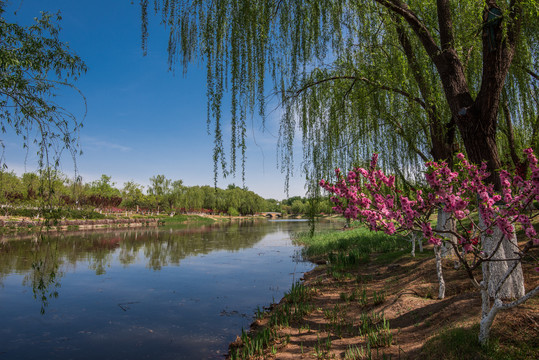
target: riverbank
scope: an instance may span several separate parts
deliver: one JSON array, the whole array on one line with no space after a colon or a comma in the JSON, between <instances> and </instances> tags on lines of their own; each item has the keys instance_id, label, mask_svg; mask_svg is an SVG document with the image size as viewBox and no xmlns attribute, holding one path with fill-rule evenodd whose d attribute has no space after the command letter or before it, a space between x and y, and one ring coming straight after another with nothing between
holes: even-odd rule
<instances>
[{"instance_id":1,"label":"riverbank","mask_svg":"<svg viewBox=\"0 0 539 360\"><path fill-rule=\"evenodd\" d=\"M20 216L0 216L0 235L10 237L42 232L49 233L83 231L112 228L154 227L166 225L169 226L181 226L197 224L204 225L209 225L215 223L223 223L233 221L238 221L267 220L263 217L243 216L234 217L218 215L178 214L174 216L164 215L153 215L149 216L133 215L128 216L106 215L99 214L102 218L94 219L68 219L64 218L54 219L49 219Z\"/></svg>"},{"instance_id":2,"label":"riverbank","mask_svg":"<svg viewBox=\"0 0 539 360\"><path fill-rule=\"evenodd\" d=\"M0 227L2 235L17 235L32 232L55 232L98 229L105 228L137 227L148 226L157 226L163 223L159 218L118 218L96 219L67 219L53 220L22 218L6 218L4 217L0 219Z\"/></svg>"},{"instance_id":3,"label":"riverbank","mask_svg":"<svg viewBox=\"0 0 539 360\"><path fill-rule=\"evenodd\" d=\"M481 297L462 270L455 270L451 260L445 261L443 266L447 287L445 300L436 300L438 288L433 251L428 247L414 257L410 255L410 244L401 239L389 239L383 235L352 231L325 235L329 240L309 244L306 254L319 264L314 270L306 274L301 284L296 285L280 302L264 312L260 312L251 327L249 335L244 333L231 344L229 358L270 359L503 359L539 359L539 298L535 297L517 308L500 313L493 326L489 346L482 348L477 342ZM524 264L526 289L539 285L539 275L531 270L534 261ZM539 253L536 248L532 256L538 257Z\"/></svg>"}]
</instances>

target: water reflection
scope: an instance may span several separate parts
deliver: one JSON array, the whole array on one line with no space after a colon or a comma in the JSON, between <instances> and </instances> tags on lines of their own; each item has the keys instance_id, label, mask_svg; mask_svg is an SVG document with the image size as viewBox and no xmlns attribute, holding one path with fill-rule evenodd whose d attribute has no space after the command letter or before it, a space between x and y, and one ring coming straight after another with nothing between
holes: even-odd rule
<instances>
[{"instance_id":1,"label":"water reflection","mask_svg":"<svg viewBox=\"0 0 539 360\"><path fill-rule=\"evenodd\" d=\"M243 327L247 327L257 306L267 305L274 299L279 299L294 280L311 267L297 256L298 251L290 243L288 232L308 229L306 223L292 222L265 222L261 224L237 223L227 226L207 226L175 228L150 228L133 231L101 231L7 241L0 243L0 317L3 322L0 334L0 358L31 359L39 355L46 358L93 358L101 356L108 358L210 358L226 352L227 345Z\"/></svg>"},{"instance_id":2,"label":"water reflection","mask_svg":"<svg viewBox=\"0 0 539 360\"><path fill-rule=\"evenodd\" d=\"M247 223L236 223L224 225L214 225L179 228L155 228L132 231L118 230L114 231L84 232L56 237L45 235L29 239L10 241L0 244L0 279L13 272L26 272L31 270L34 265L43 267L35 264L49 264L49 266L68 265L74 265L78 262L85 261L90 262L90 268L96 271L96 275L103 275L113 259L113 254L117 252L119 261L123 266L146 261L146 266L154 270L158 270L165 266L172 265L179 265L181 260L189 256L194 256L220 250L236 251L253 246L269 232L274 232L275 228Z\"/></svg>"}]
</instances>

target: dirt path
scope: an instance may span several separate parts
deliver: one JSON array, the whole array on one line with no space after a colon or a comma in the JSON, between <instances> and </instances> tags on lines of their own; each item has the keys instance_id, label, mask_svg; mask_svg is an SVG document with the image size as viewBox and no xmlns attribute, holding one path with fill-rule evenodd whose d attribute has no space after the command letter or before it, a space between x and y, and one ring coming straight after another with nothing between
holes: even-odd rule
<instances>
[{"instance_id":1,"label":"dirt path","mask_svg":"<svg viewBox=\"0 0 539 360\"><path fill-rule=\"evenodd\" d=\"M300 319L291 319L288 325L273 327L277 329L268 348L264 351L264 355L250 358L285 359L359 359L368 358L367 341L375 345L377 340L380 345L370 349L370 356L374 359L426 359L430 356L421 351L425 342L443 330L455 327L469 327L478 322L480 313L480 296L463 271L455 270L449 260L444 265L444 274L447 284L446 299L437 301L437 281L433 256L421 256L417 258L406 256L389 265L376 265L376 260L352 270L336 271L325 265L319 265L316 269L305 275L304 284L308 292L310 307ZM493 328L493 336L500 336L500 342L503 346L504 336L527 342L539 349L539 299L536 297L520 307L499 314ZM275 322L275 314L292 302L285 298L261 319L252 324L251 330L256 333L268 328L268 323ZM367 323L371 329L381 329L384 325L384 317L391 330L377 332L378 340L362 331ZM539 274L532 271L527 271L526 285L527 289L537 286L539 282ZM245 342L239 338L231 346L232 352Z\"/></svg>"}]
</instances>

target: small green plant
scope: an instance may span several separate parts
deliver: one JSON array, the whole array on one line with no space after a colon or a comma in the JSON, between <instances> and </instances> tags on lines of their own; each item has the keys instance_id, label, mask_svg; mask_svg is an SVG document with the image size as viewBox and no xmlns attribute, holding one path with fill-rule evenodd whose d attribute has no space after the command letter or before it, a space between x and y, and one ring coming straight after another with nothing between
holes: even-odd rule
<instances>
[{"instance_id":1,"label":"small green plant","mask_svg":"<svg viewBox=\"0 0 539 360\"><path fill-rule=\"evenodd\" d=\"M385 292L378 292L374 291L373 294L373 303L374 305L378 305L384 302L385 300Z\"/></svg>"},{"instance_id":2,"label":"small green plant","mask_svg":"<svg viewBox=\"0 0 539 360\"><path fill-rule=\"evenodd\" d=\"M244 359L249 358L255 356L264 356L264 349L269 348L270 344L274 341L276 334L275 330L270 328L264 328L263 330L258 332L254 334L250 333L246 333L243 329L241 334L242 346L231 353L231 359ZM274 348L272 344L272 349Z\"/></svg>"},{"instance_id":3,"label":"small green plant","mask_svg":"<svg viewBox=\"0 0 539 360\"><path fill-rule=\"evenodd\" d=\"M367 293L365 288L360 289L356 288L354 291L354 297L356 298L359 305L364 306L368 304L368 300Z\"/></svg>"},{"instance_id":4,"label":"small green plant","mask_svg":"<svg viewBox=\"0 0 539 360\"><path fill-rule=\"evenodd\" d=\"M366 352L363 347L351 346L350 345L345 353L344 358L346 360L361 360L366 358L369 359L371 358L370 352L370 348L368 353Z\"/></svg>"},{"instance_id":5,"label":"small green plant","mask_svg":"<svg viewBox=\"0 0 539 360\"><path fill-rule=\"evenodd\" d=\"M259 320L263 318L264 317L266 313L263 308L261 309L258 305L257 308L255 312L255 318Z\"/></svg>"},{"instance_id":6,"label":"small green plant","mask_svg":"<svg viewBox=\"0 0 539 360\"><path fill-rule=\"evenodd\" d=\"M317 341L314 346L314 354L312 355L316 356L317 359L322 359L325 357L325 353L323 350L323 346L320 341L319 335L317 333Z\"/></svg>"},{"instance_id":7,"label":"small green plant","mask_svg":"<svg viewBox=\"0 0 539 360\"><path fill-rule=\"evenodd\" d=\"M326 340L326 350L329 354L329 352L331 348L332 343L330 335L329 334Z\"/></svg>"},{"instance_id":8,"label":"small green plant","mask_svg":"<svg viewBox=\"0 0 539 360\"><path fill-rule=\"evenodd\" d=\"M381 322L379 322L374 326L368 329L366 336L367 343L370 348L374 348L390 346L392 344L393 338L391 332L389 323L382 314Z\"/></svg>"},{"instance_id":9,"label":"small green plant","mask_svg":"<svg viewBox=\"0 0 539 360\"><path fill-rule=\"evenodd\" d=\"M289 326L291 321L300 321L304 316L313 311L313 305L308 302L312 296L313 290L298 282L291 287L289 292L285 294L284 298L286 301L280 306L274 309L271 313L269 322L270 326Z\"/></svg>"}]
</instances>

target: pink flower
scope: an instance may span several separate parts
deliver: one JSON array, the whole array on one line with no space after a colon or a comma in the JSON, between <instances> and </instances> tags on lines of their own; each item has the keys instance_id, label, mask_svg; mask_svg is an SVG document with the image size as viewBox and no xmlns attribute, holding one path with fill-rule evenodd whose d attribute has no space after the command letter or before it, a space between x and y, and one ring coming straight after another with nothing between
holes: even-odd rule
<instances>
[{"instance_id":1,"label":"pink flower","mask_svg":"<svg viewBox=\"0 0 539 360\"><path fill-rule=\"evenodd\" d=\"M527 229L526 227L525 233L528 238L534 238L537 234L534 228L532 227L528 227Z\"/></svg>"},{"instance_id":2,"label":"pink flower","mask_svg":"<svg viewBox=\"0 0 539 360\"><path fill-rule=\"evenodd\" d=\"M470 252L474 249L473 248L472 244L468 243L463 245L463 250L466 252Z\"/></svg>"},{"instance_id":3,"label":"pink flower","mask_svg":"<svg viewBox=\"0 0 539 360\"><path fill-rule=\"evenodd\" d=\"M390 235L393 235L396 231L394 223L388 223L386 227L386 231L385 232Z\"/></svg>"},{"instance_id":4,"label":"pink flower","mask_svg":"<svg viewBox=\"0 0 539 360\"><path fill-rule=\"evenodd\" d=\"M517 175L504 170L500 171L500 178L502 185L501 193L496 195L492 184L486 184L485 180L489 175L485 164L477 166L468 162L462 153L458 155L459 161L453 170L449 169L446 163L426 162L425 180L430 188L425 189L426 196L420 189L408 197L396 188L394 176L388 176L381 170L376 168L379 155L373 154L369 169L357 168L343 176L340 169L335 170L336 180L334 184L322 179L318 184L332 195L331 201L336 205L334 209L349 218L359 219L368 224L371 229L392 234L400 230L421 230L430 243L440 246L442 242L426 218L440 209L450 212L455 219L462 220L470 215L470 205L475 206L478 196L480 200L478 208L487 230L479 229L474 221L471 230L461 228L462 223L458 222L457 234L462 250L468 252L473 250L481 252L480 235L493 235L493 227L497 226L506 236L513 236L516 225L522 228L528 238L538 245L537 231L531 225L529 204L539 199L539 172L538 161L530 148L524 151L528 159L529 169L518 169ZM526 180L523 176L527 171L531 171L531 180ZM366 179L361 186L360 177ZM503 199L504 205L498 204Z\"/></svg>"}]
</instances>

